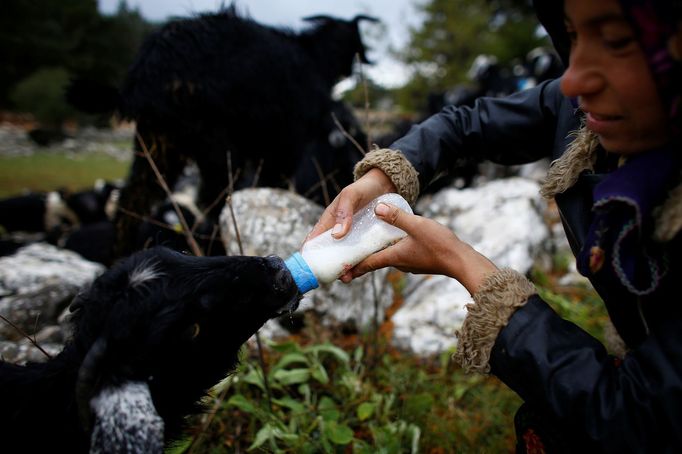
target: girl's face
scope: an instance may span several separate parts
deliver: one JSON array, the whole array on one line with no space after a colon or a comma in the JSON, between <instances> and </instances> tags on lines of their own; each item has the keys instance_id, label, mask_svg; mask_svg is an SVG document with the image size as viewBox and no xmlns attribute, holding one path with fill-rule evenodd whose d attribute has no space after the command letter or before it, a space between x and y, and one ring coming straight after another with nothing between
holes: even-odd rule
<instances>
[{"instance_id":1,"label":"girl's face","mask_svg":"<svg viewBox=\"0 0 682 454\"><path fill-rule=\"evenodd\" d=\"M597 135L603 147L610 152L626 155L644 151L665 144L669 139L668 118L658 94L656 86L645 57L632 28L627 21L617 0L565 0L566 27L572 42L569 65L561 81L561 89L565 96L578 98L580 107L586 114L586 126Z\"/></svg>"}]
</instances>

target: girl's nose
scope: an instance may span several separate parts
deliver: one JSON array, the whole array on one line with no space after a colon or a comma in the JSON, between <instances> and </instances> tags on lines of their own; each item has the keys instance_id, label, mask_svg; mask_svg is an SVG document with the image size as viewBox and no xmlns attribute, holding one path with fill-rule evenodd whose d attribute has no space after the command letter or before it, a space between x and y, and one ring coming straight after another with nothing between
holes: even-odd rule
<instances>
[{"instance_id":1,"label":"girl's nose","mask_svg":"<svg viewBox=\"0 0 682 454\"><path fill-rule=\"evenodd\" d=\"M598 67L590 57L589 50L580 48L580 46L574 46L569 60L569 65L562 77L560 87L563 94L568 97L586 97L600 92L605 87L605 80Z\"/></svg>"}]
</instances>

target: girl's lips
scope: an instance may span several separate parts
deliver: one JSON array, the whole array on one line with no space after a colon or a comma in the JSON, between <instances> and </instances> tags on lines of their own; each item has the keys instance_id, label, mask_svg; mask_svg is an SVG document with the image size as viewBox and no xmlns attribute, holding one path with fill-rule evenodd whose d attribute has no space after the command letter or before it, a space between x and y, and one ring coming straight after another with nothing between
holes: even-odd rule
<instances>
[{"instance_id":1,"label":"girl's lips","mask_svg":"<svg viewBox=\"0 0 682 454\"><path fill-rule=\"evenodd\" d=\"M622 116L603 115L590 112L587 112L587 128L597 134L607 133L617 127L619 123L623 118Z\"/></svg>"}]
</instances>

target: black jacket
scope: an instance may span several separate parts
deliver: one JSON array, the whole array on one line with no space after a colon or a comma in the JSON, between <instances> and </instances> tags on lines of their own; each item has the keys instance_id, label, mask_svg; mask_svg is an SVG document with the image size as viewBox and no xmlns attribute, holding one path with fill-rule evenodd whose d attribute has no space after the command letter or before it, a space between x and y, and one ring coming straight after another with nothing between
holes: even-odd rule
<instances>
[{"instance_id":1,"label":"black jacket","mask_svg":"<svg viewBox=\"0 0 682 454\"><path fill-rule=\"evenodd\" d=\"M550 421L561 433L567 448L587 447L614 452L669 452L682 450L682 300L674 291L674 280L680 277L680 234L666 245L672 252L668 271L658 291L646 297L637 297L617 288L596 288L605 303L614 325L630 350L622 361L610 356L602 344L575 325L560 318L546 303L536 296L514 314L498 337L491 356L491 371ZM390 147L402 151L419 173L422 187L442 171L462 160L488 160L504 164L522 164L546 157L557 158L563 154L571 140L569 133L579 128L579 118L572 103L561 94L558 80L544 83L530 90L502 99L482 98L471 108L448 108L417 126ZM583 175L574 187L557 197L557 202L573 252L580 251L589 225L592 199L591 190L600 175Z\"/></svg>"}]
</instances>

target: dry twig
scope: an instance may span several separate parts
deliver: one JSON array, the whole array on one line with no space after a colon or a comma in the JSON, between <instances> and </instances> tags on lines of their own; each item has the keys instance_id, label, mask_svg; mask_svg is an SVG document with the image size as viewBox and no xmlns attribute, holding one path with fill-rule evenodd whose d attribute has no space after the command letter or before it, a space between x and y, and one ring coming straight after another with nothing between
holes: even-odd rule
<instances>
[{"instance_id":1,"label":"dry twig","mask_svg":"<svg viewBox=\"0 0 682 454\"><path fill-rule=\"evenodd\" d=\"M367 132L367 150L371 150L372 139L371 141L370 114L370 106L368 90L368 85L367 80L364 75L363 66L359 54L356 54L356 61L358 61L360 80L363 86L364 93L365 107L365 128Z\"/></svg>"},{"instance_id":2,"label":"dry twig","mask_svg":"<svg viewBox=\"0 0 682 454\"><path fill-rule=\"evenodd\" d=\"M170 225L156 220L147 216L143 216L136 213L120 207L118 209L123 213L127 215L135 218L140 220L144 222L149 222L149 223L168 230L170 231L177 232L177 231L174 227ZM198 234L193 234L194 238L203 239L211 239L211 237L206 235Z\"/></svg>"},{"instance_id":3,"label":"dry twig","mask_svg":"<svg viewBox=\"0 0 682 454\"><path fill-rule=\"evenodd\" d=\"M318 174L319 179L324 200L325 206L329 205L331 201L329 195L326 183L326 178L321 168L317 159L313 156L312 160Z\"/></svg>"},{"instance_id":4,"label":"dry twig","mask_svg":"<svg viewBox=\"0 0 682 454\"><path fill-rule=\"evenodd\" d=\"M49 359L53 357L38 344L34 336L33 338L19 327L4 316L0 315L0 319L9 325L18 332L40 351Z\"/></svg>"},{"instance_id":5,"label":"dry twig","mask_svg":"<svg viewBox=\"0 0 682 454\"><path fill-rule=\"evenodd\" d=\"M199 256L204 256L203 252L195 240L182 212L173 197L171 191L153 159L149 150L140 134L136 132L137 138L142 148L145 157L149 163L156 176L157 180L166 193L172 204L177 214L183 228L183 232L194 255Z\"/></svg>"},{"instance_id":6,"label":"dry twig","mask_svg":"<svg viewBox=\"0 0 682 454\"><path fill-rule=\"evenodd\" d=\"M338 119L333 111L331 114L334 122L337 127L347 139L351 141L353 144L361 153L364 156L366 153L365 149L358 143L352 135L348 133Z\"/></svg>"}]
</instances>

